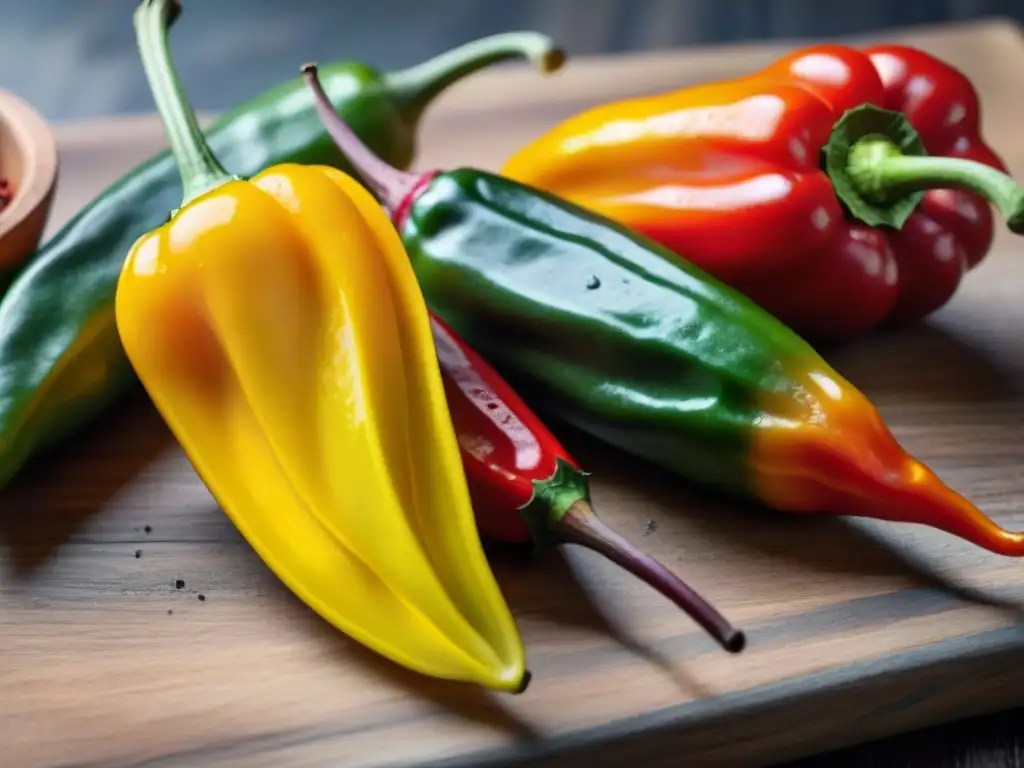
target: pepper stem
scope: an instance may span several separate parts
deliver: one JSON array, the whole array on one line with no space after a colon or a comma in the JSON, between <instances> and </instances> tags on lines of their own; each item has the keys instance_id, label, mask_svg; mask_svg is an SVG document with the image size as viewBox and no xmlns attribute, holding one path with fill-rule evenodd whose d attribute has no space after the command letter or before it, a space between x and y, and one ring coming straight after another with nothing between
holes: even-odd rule
<instances>
[{"instance_id":1,"label":"pepper stem","mask_svg":"<svg viewBox=\"0 0 1024 768\"><path fill-rule=\"evenodd\" d=\"M586 501L579 499L572 504L551 528L564 541L585 547L599 553L651 586L682 609L707 631L729 653L738 653L744 649L746 642L744 633L733 627L727 619L699 594L657 560L639 549L600 520Z\"/></svg>"},{"instance_id":2,"label":"pepper stem","mask_svg":"<svg viewBox=\"0 0 1024 768\"><path fill-rule=\"evenodd\" d=\"M1019 234L1024 233L1024 189L1005 173L985 164L967 159L928 156L920 137L903 114L869 105L862 105L846 112L834 126L828 145L824 149L825 167L840 198L854 217L871 226L885 225L899 229L914 211L927 189L960 189L977 193L995 205L1006 219L1009 230Z\"/></svg>"},{"instance_id":3,"label":"pepper stem","mask_svg":"<svg viewBox=\"0 0 1024 768\"><path fill-rule=\"evenodd\" d=\"M183 187L183 205L212 189L236 178L227 172L212 153L204 137L175 70L169 49L167 32L181 13L181 8L178 0L142 0L132 17L144 70L167 136L171 151L178 167Z\"/></svg>"},{"instance_id":4,"label":"pepper stem","mask_svg":"<svg viewBox=\"0 0 1024 768\"><path fill-rule=\"evenodd\" d=\"M985 164L961 158L905 156L888 137L866 137L855 144L850 151L848 171L862 195L883 204L895 193L938 188L961 189L977 193L995 205L1005 218L1011 231L1019 234L1024 233L1024 189L1005 173Z\"/></svg>"},{"instance_id":5,"label":"pepper stem","mask_svg":"<svg viewBox=\"0 0 1024 768\"><path fill-rule=\"evenodd\" d=\"M302 65L301 72L313 92L315 108L328 134L359 175L372 190L388 213L394 215L406 197L421 182L421 175L400 170L390 165L373 153L335 110L319 79L315 62Z\"/></svg>"},{"instance_id":6,"label":"pepper stem","mask_svg":"<svg viewBox=\"0 0 1024 768\"><path fill-rule=\"evenodd\" d=\"M599 519L590 506L587 475L563 459L557 458L555 472L547 480L533 480L534 491L531 500L519 509L539 550L558 543L572 543L595 551L626 570L672 601L694 619L727 651L738 654L745 646L745 635L737 630L707 601L658 561L612 530Z\"/></svg>"},{"instance_id":7,"label":"pepper stem","mask_svg":"<svg viewBox=\"0 0 1024 768\"><path fill-rule=\"evenodd\" d=\"M548 36L535 32L524 31L498 34L467 43L410 68L383 75L383 85L392 94L407 124L414 124L429 104L444 90L463 77L497 62L519 58L530 60L542 73L550 73L558 70L565 61L565 54Z\"/></svg>"}]
</instances>

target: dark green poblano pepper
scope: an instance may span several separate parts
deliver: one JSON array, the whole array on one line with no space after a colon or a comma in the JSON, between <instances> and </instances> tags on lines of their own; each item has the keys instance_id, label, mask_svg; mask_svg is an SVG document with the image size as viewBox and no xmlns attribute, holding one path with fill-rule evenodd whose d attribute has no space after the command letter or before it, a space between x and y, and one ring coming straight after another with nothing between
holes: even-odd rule
<instances>
[{"instance_id":1,"label":"dark green poblano pepper","mask_svg":"<svg viewBox=\"0 0 1024 768\"><path fill-rule=\"evenodd\" d=\"M1003 530L901 447L867 398L840 375L809 344L758 305L648 238L561 198L492 173L467 168L419 174L397 170L372 153L331 108L311 64L304 68L324 124L383 202L401 236L428 305L536 408L570 423L601 440L696 482L788 512L846 514L931 525L1003 555L1024 556L1024 535Z\"/></svg>"},{"instance_id":2,"label":"dark green poblano pepper","mask_svg":"<svg viewBox=\"0 0 1024 768\"><path fill-rule=\"evenodd\" d=\"M86 206L45 245L17 275L0 304L0 486L6 484L31 457L74 434L123 396L137 381L122 351L114 320L114 290L125 257L136 238L161 225L181 200L181 181L169 151L164 151L128 173ZM401 167L408 167L414 159L418 121L432 100L458 80L493 63L518 58L529 59L545 72L557 69L565 57L547 36L532 32L515 32L478 39L407 70L382 74L363 62L343 61L324 67L324 84L332 106L380 156ZM222 115L205 133L211 148L229 171L245 179L274 164L289 162L330 165L354 173L318 120L310 92L297 77Z\"/></svg>"}]
</instances>

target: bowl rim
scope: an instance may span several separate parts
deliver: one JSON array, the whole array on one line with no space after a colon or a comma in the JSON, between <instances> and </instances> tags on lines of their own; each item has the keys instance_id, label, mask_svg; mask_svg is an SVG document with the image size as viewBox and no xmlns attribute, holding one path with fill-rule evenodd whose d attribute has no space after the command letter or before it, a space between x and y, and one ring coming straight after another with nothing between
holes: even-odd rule
<instances>
[{"instance_id":1,"label":"bowl rim","mask_svg":"<svg viewBox=\"0 0 1024 768\"><path fill-rule=\"evenodd\" d=\"M12 199L0 213L0 238L15 228L45 202L52 192L56 181L58 158L56 139L50 126L40 113L26 101L9 91L0 88L0 119L11 134L19 152L29 155L24 174L17 184Z\"/></svg>"}]
</instances>

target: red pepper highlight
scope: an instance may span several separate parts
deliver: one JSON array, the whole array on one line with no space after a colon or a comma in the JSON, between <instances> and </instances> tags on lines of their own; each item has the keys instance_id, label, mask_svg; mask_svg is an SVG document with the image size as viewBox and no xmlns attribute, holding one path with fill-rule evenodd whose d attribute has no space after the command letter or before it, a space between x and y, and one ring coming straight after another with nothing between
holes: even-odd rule
<instances>
[{"instance_id":1,"label":"red pepper highlight","mask_svg":"<svg viewBox=\"0 0 1024 768\"><path fill-rule=\"evenodd\" d=\"M1016 233L1024 230L1024 195L1006 174L1006 166L981 136L979 96L962 72L920 50L900 45L878 45L861 49L825 43L795 51L748 77L604 104L568 118L513 154L502 167L502 175L553 193L624 224L661 243L711 275L743 292L800 334L815 340L839 341L877 328L916 322L950 300L966 272L981 264L993 241L993 202Z\"/></svg>"}]
</instances>

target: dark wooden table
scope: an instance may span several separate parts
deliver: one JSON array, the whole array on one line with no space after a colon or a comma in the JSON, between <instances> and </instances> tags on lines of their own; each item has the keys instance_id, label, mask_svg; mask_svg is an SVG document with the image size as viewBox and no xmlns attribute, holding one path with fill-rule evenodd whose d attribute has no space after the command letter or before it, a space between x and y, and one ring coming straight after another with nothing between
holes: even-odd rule
<instances>
[{"instance_id":1,"label":"dark wooden table","mask_svg":"<svg viewBox=\"0 0 1024 768\"><path fill-rule=\"evenodd\" d=\"M214 505L147 404L137 401L30 471L0 500L0 691L0 765L225 765L336 764L344 753L359 759L404 742L449 755L507 746L516 737L506 710L395 671L356 648L325 639L307 613L264 568ZM688 710L781 680L805 705L784 727L772 723L773 706L751 698L719 723L718 742L701 744L699 727L682 741L652 731L644 768L686 764L768 764L788 756L817 754L787 766L1016 766L1023 732L1021 710L872 742L883 734L1006 707L1024 699L1024 643L1019 620L977 602L977 593L991 586L1015 615L1024 596L1020 567L925 531L873 529L853 537L845 526L797 524L739 512L700 499L632 462L587 452L604 479L594 486L606 519L634 538L644 535L634 510L644 503L659 523L646 548L681 568L752 635L742 662L724 658L641 587L585 558L571 562L599 605L686 667ZM1024 427L1024 351L1017 342L1024 315L1012 287L1022 279L1019 242L1000 237L990 266L974 275L934 329L858 347L837 362L875 400L916 452L1010 527L1024 528L1024 455L1014 441ZM425 161L440 167L462 162L493 165L513 142L604 94L649 91L751 71L787 47L779 44L646 55L621 61L585 60L542 87L532 72L510 72L460 85L429 115L422 134ZM682 695L628 652L591 634L594 617L570 606L581 595L553 579L566 576L552 563L526 572L497 564L541 673L529 695L507 707L554 735L676 705ZM1024 174L1024 99L1015 98L1024 75L1024 46L1015 27L985 24L893 34L964 66L986 98L985 132L1018 174ZM60 127L64 176L53 219L61 222L107 183L164 144L159 127L147 116ZM862 661L887 664L896 694L886 699L884 679L855 692L823 679L805 657L817 654L832 668L860 669ZM952 647L926 664L926 684L909 682L907 666L892 659ZM959 653L975 657L981 681L957 676ZM964 599L950 597L943 582L953 570L965 578ZM554 628L543 618L571 612L569 625ZM905 550L930 561L925 568L904 563ZM989 643L1016 662L1001 670ZM622 765L624 757L607 748L605 765ZM186 592L174 589L175 577L188 574ZM829 620L854 620L850 635ZM841 752L826 751L854 741L866 744ZM993 323L990 312L1006 312L1006 324ZM608 666L603 671L588 667L590 657ZM566 651L582 660L565 666ZM844 714L856 697L857 714Z\"/></svg>"}]
</instances>

